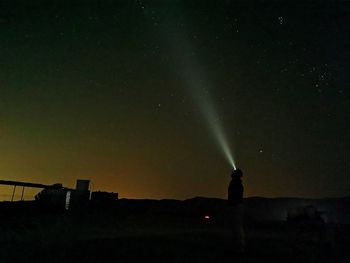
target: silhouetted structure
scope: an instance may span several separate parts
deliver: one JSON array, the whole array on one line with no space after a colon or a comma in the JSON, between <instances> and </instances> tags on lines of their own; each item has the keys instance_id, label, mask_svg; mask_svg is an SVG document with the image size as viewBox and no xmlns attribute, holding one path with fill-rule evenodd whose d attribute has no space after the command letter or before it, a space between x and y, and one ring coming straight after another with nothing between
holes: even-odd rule
<instances>
[{"instance_id":1,"label":"silhouetted structure","mask_svg":"<svg viewBox=\"0 0 350 263\"><path fill-rule=\"evenodd\" d=\"M116 202L118 199L118 193L108 192L101 191L91 192L91 198L90 202L91 204L91 208L94 210L100 210L113 208L116 203Z\"/></svg>"},{"instance_id":2,"label":"silhouetted structure","mask_svg":"<svg viewBox=\"0 0 350 263\"><path fill-rule=\"evenodd\" d=\"M233 206L239 204L241 204L243 201L243 191L244 189L241 178L243 175L242 171L239 169L237 169L233 171L231 175L231 180L228 189L228 199L229 205Z\"/></svg>"},{"instance_id":3,"label":"silhouetted structure","mask_svg":"<svg viewBox=\"0 0 350 263\"><path fill-rule=\"evenodd\" d=\"M61 184L61 187L52 188L50 187L45 188L41 191L35 196L35 199L40 206L42 208L50 210L64 210L64 209L68 210L69 206L69 202L68 200L68 205L66 205L67 199L70 200L70 189L66 188L64 188Z\"/></svg>"},{"instance_id":4,"label":"silhouetted structure","mask_svg":"<svg viewBox=\"0 0 350 263\"><path fill-rule=\"evenodd\" d=\"M91 201L99 203L104 203L113 202L117 200L118 200L118 193L111 192L95 191L97 192L92 192L91 197Z\"/></svg>"},{"instance_id":5,"label":"silhouetted structure","mask_svg":"<svg viewBox=\"0 0 350 263\"><path fill-rule=\"evenodd\" d=\"M90 192L89 188L90 180L84 180L78 179L76 185L76 189L72 189L64 187L57 187L53 188L48 186L35 196L35 199L43 208L53 210L70 210L75 209L73 210L79 209L86 208L88 205L90 197Z\"/></svg>"},{"instance_id":6,"label":"silhouetted structure","mask_svg":"<svg viewBox=\"0 0 350 263\"><path fill-rule=\"evenodd\" d=\"M48 185L35 183L22 182L16 181L0 180L0 185L9 185L14 186L12 195L11 200L12 201L13 201L16 190L17 185L18 186L22 187L21 202L23 199L25 189L25 187L38 188L58 188L56 189L62 188L62 184L57 183L52 185Z\"/></svg>"},{"instance_id":7,"label":"silhouetted structure","mask_svg":"<svg viewBox=\"0 0 350 263\"><path fill-rule=\"evenodd\" d=\"M228 189L228 202L230 207L231 223L233 238L232 242L234 250L242 252L245 250L245 235L243 225L243 213L244 215L243 206L243 190L244 190L241 178L244 175L240 169L237 169L232 172L231 176L231 180Z\"/></svg>"},{"instance_id":8,"label":"silhouetted structure","mask_svg":"<svg viewBox=\"0 0 350 263\"><path fill-rule=\"evenodd\" d=\"M118 200L118 193L100 192L102 191L92 192L90 200L90 180L82 179L77 179L75 189L64 187L60 182L52 185L14 181L0 180L0 185L9 185L14 187L11 200L12 202L16 191L16 187L22 187L21 202L23 199L24 191L25 187L42 188L42 190L35 196L35 200L39 207L45 210L55 211L72 210L85 210L89 208L89 206L94 207L109 208L114 205L116 200Z\"/></svg>"}]
</instances>

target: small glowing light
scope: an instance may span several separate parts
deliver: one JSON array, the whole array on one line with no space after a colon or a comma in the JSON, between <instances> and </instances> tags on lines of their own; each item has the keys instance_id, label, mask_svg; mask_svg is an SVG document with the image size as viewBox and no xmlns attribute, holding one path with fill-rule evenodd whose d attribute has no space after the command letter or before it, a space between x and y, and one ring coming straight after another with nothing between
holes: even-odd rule
<instances>
[{"instance_id":1,"label":"small glowing light","mask_svg":"<svg viewBox=\"0 0 350 263\"><path fill-rule=\"evenodd\" d=\"M204 218L205 220L209 220L210 218L210 216L209 215L205 215Z\"/></svg>"},{"instance_id":2,"label":"small glowing light","mask_svg":"<svg viewBox=\"0 0 350 263\"><path fill-rule=\"evenodd\" d=\"M284 21L282 20L284 20L282 16L280 16L279 18L278 16L279 23L282 25Z\"/></svg>"}]
</instances>

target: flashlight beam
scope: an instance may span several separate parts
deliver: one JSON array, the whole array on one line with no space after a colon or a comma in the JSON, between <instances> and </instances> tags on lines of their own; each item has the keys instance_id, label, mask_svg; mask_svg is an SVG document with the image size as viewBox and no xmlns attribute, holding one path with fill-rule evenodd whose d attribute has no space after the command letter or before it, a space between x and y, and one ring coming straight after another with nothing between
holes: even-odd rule
<instances>
[{"instance_id":1,"label":"flashlight beam","mask_svg":"<svg viewBox=\"0 0 350 263\"><path fill-rule=\"evenodd\" d=\"M189 91L193 99L198 106L202 116L207 124L208 128L211 132L217 142L220 149L227 160L235 171L236 167L232 152L224 132L217 113L212 102L209 92L208 80L204 76L201 66L196 57L194 52L190 52L191 50L188 40L187 42L185 37L182 42L178 40L178 45L176 49L177 58L182 70L181 73ZM178 49L180 45L181 49Z\"/></svg>"}]
</instances>

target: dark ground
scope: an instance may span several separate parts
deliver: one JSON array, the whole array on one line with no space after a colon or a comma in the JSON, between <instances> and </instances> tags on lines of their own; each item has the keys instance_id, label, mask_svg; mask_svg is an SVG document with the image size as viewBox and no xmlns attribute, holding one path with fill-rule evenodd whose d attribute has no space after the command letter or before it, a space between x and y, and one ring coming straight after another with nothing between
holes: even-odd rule
<instances>
[{"instance_id":1,"label":"dark ground","mask_svg":"<svg viewBox=\"0 0 350 263\"><path fill-rule=\"evenodd\" d=\"M246 238L247 242L246 252L242 254L235 248L228 221L224 210L215 212L211 221L202 220L203 213L195 209L190 213L177 213L176 208L172 213L164 209L149 209L153 205L145 206L141 203L137 206L121 205L105 212L53 213L39 211L32 204L21 210L2 209L0 220L0 262L157 262L309 262L350 262L350 252L348 248L350 241L350 225L340 224L310 224L304 223L294 224L281 221L258 221L246 220L245 225Z\"/></svg>"}]
</instances>

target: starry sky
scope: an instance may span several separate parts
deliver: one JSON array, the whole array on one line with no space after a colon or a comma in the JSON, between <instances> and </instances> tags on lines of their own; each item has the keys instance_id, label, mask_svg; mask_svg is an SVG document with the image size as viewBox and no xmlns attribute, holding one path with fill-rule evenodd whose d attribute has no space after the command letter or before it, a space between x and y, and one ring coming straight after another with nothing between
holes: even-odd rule
<instances>
[{"instance_id":1,"label":"starry sky","mask_svg":"<svg viewBox=\"0 0 350 263\"><path fill-rule=\"evenodd\" d=\"M92 189L118 192L121 198L171 198L182 199L198 196L225 198L232 169L213 135L213 130L198 102L203 93L209 98L237 165L244 173L245 196L259 196L336 197L350 194L349 164L350 148L350 65L350 2L344 1L224 1L169 0L159 1L60 1L48 3L40 0L26 1L15 0L0 2L0 179L24 181L50 184L58 182L74 188L76 178L92 179ZM0 199L7 199L12 188L0 186Z\"/></svg>"}]
</instances>

